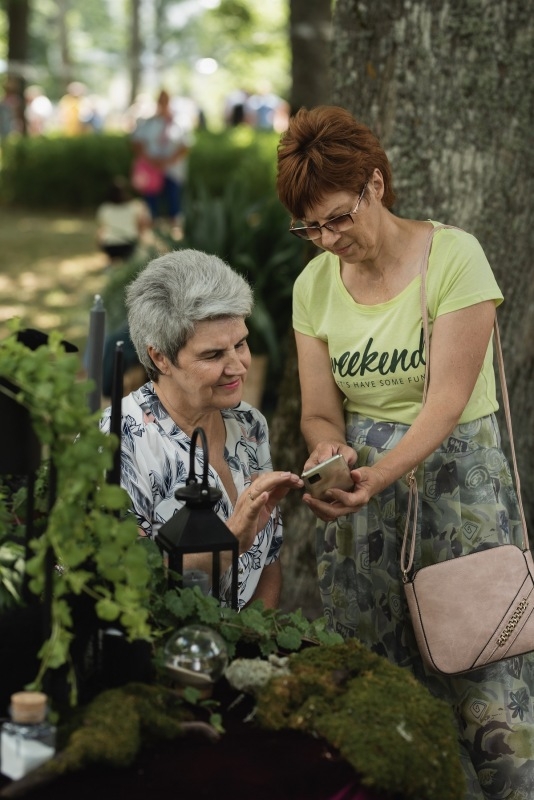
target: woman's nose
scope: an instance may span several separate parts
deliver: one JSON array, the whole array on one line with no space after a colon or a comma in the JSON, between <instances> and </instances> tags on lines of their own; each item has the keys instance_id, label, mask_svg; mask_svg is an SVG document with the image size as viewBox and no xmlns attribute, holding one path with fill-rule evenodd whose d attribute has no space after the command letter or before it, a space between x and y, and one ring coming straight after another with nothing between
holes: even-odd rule
<instances>
[{"instance_id":1,"label":"woman's nose","mask_svg":"<svg viewBox=\"0 0 534 800\"><path fill-rule=\"evenodd\" d=\"M241 374L247 371L247 368L243 362L243 360L237 350L234 350L229 353L228 358L225 364L225 371L234 374L236 373Z\"/></svg>"},{"instance_id":2,"label":"woman's nose","mask_svg":"<svg viewBox=\"0 0 534 800\"><path fill-rule=\"evenodd\" d=\"M321 230L322 235L321 236L321 241L323 245L327 247L336 242L340 235L340 232L335 232L323 227Z\"/></svg>"}]
</instances>

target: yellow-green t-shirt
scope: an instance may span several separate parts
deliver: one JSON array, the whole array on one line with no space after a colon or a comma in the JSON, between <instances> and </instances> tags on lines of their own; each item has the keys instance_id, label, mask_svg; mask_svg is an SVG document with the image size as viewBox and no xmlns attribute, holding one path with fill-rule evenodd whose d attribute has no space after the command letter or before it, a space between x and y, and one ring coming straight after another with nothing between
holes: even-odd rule
<instances>
[{"instance_id":1,"label":"yellow-green t-shirt","mask_svg":"<svg viewBox=\"0 0 534 800\"><path fill-rule=\"evenodd\" d=\"M425 358L420 299L420 276L416 277L401 293L387 302L375 305L363 305L354 301L341 280L339 259L324 251L310 262L296 280L293 295L293 326L296 331L319 339L327 343L335 382L344 394L346 409L377 420L411 424L420 412L425 371ZM491 299L499 306L503 297L482 248L475 237L461 230L445 228L435 232L429 259L427 278L427 298L430 334L433 320L439 316ZM467 422L487 415L497 410L492 342L490 341L481 371L472 394L459 421Z\"/></svg>"}]
</instances>

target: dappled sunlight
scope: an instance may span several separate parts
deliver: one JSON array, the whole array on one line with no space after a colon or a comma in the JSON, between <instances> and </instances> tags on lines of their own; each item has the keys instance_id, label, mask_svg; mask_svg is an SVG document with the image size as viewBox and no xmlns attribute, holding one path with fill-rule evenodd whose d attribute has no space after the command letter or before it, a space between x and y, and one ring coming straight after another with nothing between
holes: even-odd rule
<instances>
[{"instance_id":1,"label":"dappled sunlight","mask_svg":"<svg viewBox=\"0 0 534 800\"><path fill-rule=\"evenodd\" d=\"M30 293L39 292L51 287L55 284L55 278L52 272L44 274L32 272L24 272L19 275L18 280L14 281L13 290L22 290L26 296Z\"/></svg>"},{"instance_id":2,"label":"dappled sunlight","mask_svg":"<svg viewBox=\"0 0 534 800\"><path fill-rule=\"evenodd\" d=\"M0 322L5 322L13 318L18 317L22 318L25 312L25 308L23 304L15 305L6 305L2 303L0 307ZM2 331L1 336L6 335Z\"/></svg>"},{"instance_id":3,"label":"dappled sunlight","mask_svg":"<svg viewBox=\"0 0 534 800\"><path fill-rule=\"evenodd\" d=\"M86 221L74 219L57 219L50 222L50 228L52 232L59 233L68 234L81 232L81 231L86 229L87 225Z\"/></svg>"},{"instance_id":4,"label":"dappled sunlight","mask_svg":"<svg viewBox=\"0 0 534 800\"><path fill-rule=\"evenodd\" d=\"M28 325L47 331L50 331L56 329L61 329L61 316L58 314L45 311L34 310L33 315L31 320L27 320Z\"/></svg>"},{"instance_id":5,"label":"dappled sunlight","mask_svg":"<svg viewBox=\"0 0 534 800\"><path fill-rule=\"evenodd\" d=\"M105 269L107 262L106 256L95 247L95 221L86 217L53 216L19 213L11 209L0 216L0 235L3 253L3 268L0 277L0 339L7 335L6 321L19 317L24 327L34 327L48 333L58 329L64 338L78 346L83 354L88 333L90 316L95 294L100 294L105 287L107 276Z\"/></svg>"},{"instance_id":6,"label":"dappled sunlight","mask_svg":"<svg viewBox=\"0 0 534 800\"><path fill-rule=\"evenodd\" d=\"M96 272L101 272L104 268L106 264L106 258L104 253L85 256L80 256L73 258L60 261L57 267L57 272L59 276L66 278L78 278L84 275L87 271Z\"/></svg>"}]
</instances>

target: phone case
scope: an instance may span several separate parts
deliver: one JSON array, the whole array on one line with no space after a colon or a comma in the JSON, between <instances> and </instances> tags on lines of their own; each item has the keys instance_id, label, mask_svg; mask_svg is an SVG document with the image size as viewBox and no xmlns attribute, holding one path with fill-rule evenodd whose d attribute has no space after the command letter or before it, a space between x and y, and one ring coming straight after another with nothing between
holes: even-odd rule
<instances>
[{"instance_id":1,"label":"phone case","mask_svg":"<svg viewBox=\"0 0 534 800\"><path fill-rule=\"evenodd\" d=\"M304 472L301 475L306 489L314 498L324 500L326 493L329 489L336 488L348 491L352 489L354 485L353 481L350 475L350 470L343 456L336 455Z\"/></svg>"}]
</instances>

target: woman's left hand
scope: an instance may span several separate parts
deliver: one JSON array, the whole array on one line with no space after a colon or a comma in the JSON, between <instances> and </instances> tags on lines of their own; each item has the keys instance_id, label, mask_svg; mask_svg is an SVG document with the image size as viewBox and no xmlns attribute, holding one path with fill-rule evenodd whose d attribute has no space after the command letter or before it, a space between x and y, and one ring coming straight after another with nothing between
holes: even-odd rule
<instances>
[{"instance_id":1,"label":"woman's left hand","mask_svg":"<svg viewBox=\"0 0 534 800\"><path fill-rule=\"evenodd\" d=\"M376 467L362 467L351 471L351 476L355 484L353 489L348 492L338 489L330 489L328 495L330 499L326 501L317 500L307 493L303 494L303 500L318 518L326 522L358 511L370 501L371 497L383 490L388 484L380 469Z\"/></svg>"}]
</instances>

